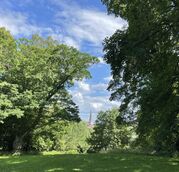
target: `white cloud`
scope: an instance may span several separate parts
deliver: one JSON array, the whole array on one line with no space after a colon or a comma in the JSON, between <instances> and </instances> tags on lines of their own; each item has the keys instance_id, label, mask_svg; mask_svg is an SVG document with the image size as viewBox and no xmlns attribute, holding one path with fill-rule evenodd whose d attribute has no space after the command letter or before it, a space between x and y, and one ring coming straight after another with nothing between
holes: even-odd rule
<instances>
[{"instance_id":1,"label":"white cloud","mask_svg":"<svg viewBox=\"0 0 179 172\"><path fill-rule=\"evenodd\" d=\"M105 83L89 84L84 80L80 81L76 81L75 84L75 91L80 90L80 92L86 95L90 95L92 93L96 93L98 92L99 94L99 90L101 92L107 91L106 90L108 86L109 85Z\"/></svg>"},{"instance_id":2,"label":"white cloud","mask_svg":"<svg viewBox=\"0 0 179 172\"><path fill-rule=\"evenodd\" d=\"M9 29L13 35L18 35L29 36L35 33L48 36L48 35L52 35L56 39L61 42L74 47L80 49L84 42L85 41L96 51L102 52L102 43L104 39L108 36L112 35L116 29L122 28L126 23L122 19L107 15L106 13L95 9L83 8L73 2L66 0L48 0L47 2L50 2L56 7L50 6L54 11L55 17L52 26L48 27L44 26L43 27L36 23L26 14L19 12L11 10L9 9L14 5L15 1L3 1L2 5L0 8L0 26L3 26ZM27 0L23 0L25 1L20 0L18 5L20 6L32 4L36 1ZM6 4L6 9L3 8L3 4ZM46 1L39 1L39 3L45 2ZM100 59L103 64L102 58Z\"/></svg>"},{"instance_id":3,"label":"white cloud","mask_svg":"<svg viewBox=\"0 0 179 172\"><path fill-rule=\"evenodd\" d=\"M0 27L4 27L10 31L14 36L30 36L33 34L37 34L45 36L50 36L54 39L58 41L67 45L72 46L78 49L79 49L79 43L72 38L68 36L63 35L59 30L60 29L56 29L49 27L43 27L39 26L33 22L33 25L29 20L29 16L23 13L8 10L4 10L0 8Z\"/></svg>"},{"instance_id":4,"label":"white cloud","mask_svg":"<svg viewBox=\"0 0 179 172\"><path fill-rule=\"evenodd\" d=\"M73 38L80 43L81 41L85 41L93 43L95 46L99 46L101 48L103 40L108 36L110 36L118 29L122 28L126 23L125 21L119 18L115 18L115 17L111 15L107 15L106 12L98 11L100 10L90 9L85 9L76 4L69 5L67 1L61 0L63 1L51 0L59 7L59 11L56 15L56 24L58 25L62 25L66 34Z\"/></svg>"},{"instance_id":5,"label":"white cloud","mask_svg":"<svg viewBox=\"0 0 179 172\"><path fill-rule=\"evenodd\" d=\"M109 82L110 81L112 80L112 76L107 76L109 77L105 77L104 80L105 81Z\"/></svg>"},{"instance_id":6,"label":"white cloud","mask_svg":"<svg viewBox=\"0 0 179 172\"><path fill-rule=\"evenodd\" d=\"M82 9L78 11L75 16L77 20L75 22L71 23L74 27L72 27L72 33L74 33L80 38L84 40L90 41L96 44L101 44L101 43L106 36L110 36L115 30L120 28L122 26L120 22L116 20L111 16L107 16L106 13L98 11L96 11L90 10Z\"/></svg>"},{"instance_id":7,"label":"white cloud","mask_svg":"<svg viewBox=\"0 0 179 172\"><path fill-rule=\"evenodd\" d=\"M118 102L113 101L109 101L109 95L100 96L88 95L83 94L80 92L73 92L72 90L73 99L78 106L79 106L80 110L80 114L84 114L90 112L90 111L96 115L99 111L104 111L109 109L113 107L119 107L120 103Z\"/></svg>"},{"instance_id":8,"label":"white cloud","mask_svg":"<svg viewBox=\"0 0 179 172\"><path fill-rule=\"evenodd\" d=\"M79 43L72 38L61 34L59 31L55 30L55 31L52 32L54 33L50 33L49 36L50 36L54 39L60 42L61 43L63 43L69 46L71 46L79 50L80 48L80 47Z\"/></svg>"},{"instance_id":9,"label":"white cloud","mask_svg":"<svg viewBox=\"0 0 179 172\"><path fill-rule=\"evenodd\" d=\"M74 102L79 106L81 116L86 120L88 119L90 111L93 113L93 120L97 119L96 118L97 113L100 111L104 111L109 109L113 107L119 107L120 103L120 102L113 101L109 101L109 99L110 95L108 91L106 91L107 87L107 84L103 83L91 84L90 85L86 82L88 81L82 80L84 81L76 82L75 87L70 90L70 93L73 97Z\"/></svg>"},{"instance_id":10,"label":"white cloud","mask_svg":"<svg viewBox=\"0 0 179 172\"><path fill-rule=\"evenodd\" d=\"M7 28L13 35L22 35L29 36L35 33L41 34L44 33L49 33L53 32L51 28L47 27L45 28L39 27L35 25L29 23L28 18L26 15L19 12L15 12L1 9L0 12L0 26L3 27Z\"/></svg>"},{"instance_id":11,"label":"white cloud","mask_svg":"<svg viewBox=\"0 0 179 172\"><path fill-rule=\"evenodd\" d=\"M91 107L97 111L103 107L103 104L98 102L93 102L89 104L91 105Z\"/></svg>"},{"instance_id":12,"label":"white cloud","mask_svg":"<svg viewBox=\"0 0 179 172\"><path fill-rule=\"evenodd\" d=\"M84 103L84 99L82 94L79 92L75 92L73 95L73 97L74 101L80 103L78 104L83 104Z\"/></svg>"},{"instance_id":13,"label":"white cloud","mask_svg":"<svg viewBox=\"0 0 179 172\"><path fill-rule=\"evenodd\" d=\"M79 43L70 37L64 37L63 42L68 45L74 47L78 49L80 48L79 45Z\"/></svg>"},{"instance_id":14,"label":"white cloud","mask_svg":"<svg viewBox=\"0 0 179 172\"><path fill-rule=\"evenodd\" d=\"M79 89L84 92L89 92L90 90L90 85L86 83L84 82L86 81L79 81L75 83L77 84Z\"/></svg>"},{"instance_id":15,"label":"white cloud","mask_svg":"<svg viewBox=\"0 0 179 172\"><path fill-rule=\"evenodd\" d=\"M107 89L108 85L104 83L100 83L98 84L94 84L91 86L93 90L94 91L98 91L103 90L103 91Z\"/></svg>"}]
</instances>

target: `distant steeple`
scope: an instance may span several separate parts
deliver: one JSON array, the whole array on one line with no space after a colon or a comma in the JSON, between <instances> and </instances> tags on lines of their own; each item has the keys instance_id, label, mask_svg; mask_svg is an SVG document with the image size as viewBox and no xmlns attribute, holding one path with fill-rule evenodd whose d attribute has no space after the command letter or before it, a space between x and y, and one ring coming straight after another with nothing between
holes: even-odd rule
<instances>
[{"instance_id":1,"label":"distant steeple","mask_svg":"<svg viewBox=\"0 0 179 172\"><path fill-rule=\"evenodd\" d=\"M93 126L92 125L92 113L90 109L89 119L88 124L89 127Z\"/></svg>"}]
</instances>

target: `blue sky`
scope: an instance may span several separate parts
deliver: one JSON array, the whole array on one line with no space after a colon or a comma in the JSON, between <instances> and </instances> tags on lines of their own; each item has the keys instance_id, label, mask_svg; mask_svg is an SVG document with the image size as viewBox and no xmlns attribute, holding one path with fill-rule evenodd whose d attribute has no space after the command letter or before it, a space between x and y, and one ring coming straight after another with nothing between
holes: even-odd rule
<instances>
[{"instance_id":1,"label":"blue sky","mask_svg":"<svg viewBox=\"0 0 179 172\"><path fill-rule=\"evenodd\" d=\"M93 112L93 120L95 120L96 115L99 111L108 109L115 106L119 106L119 102L109 102L110 93L106 89L111 76L110 75L110 68L103 60L102 41L108 36L112 35L116 29L120 29L126 25L125 21L119 18L115 18L114 16L108 15L105 7L100 0L0 0L0 26L6 27L16 38L21 37L29 37L33 34L37 33L44 37L51 36L60 42L76 48L83 52L86 52L99 58L100 62L89 69L93 78L89 79L80 82L76 82L74 87L70 89L70 93L73 95L73 99L80 108L80 115L82 119L86 120L88 119L90 110Z\"/></svg>"}]
</instances>

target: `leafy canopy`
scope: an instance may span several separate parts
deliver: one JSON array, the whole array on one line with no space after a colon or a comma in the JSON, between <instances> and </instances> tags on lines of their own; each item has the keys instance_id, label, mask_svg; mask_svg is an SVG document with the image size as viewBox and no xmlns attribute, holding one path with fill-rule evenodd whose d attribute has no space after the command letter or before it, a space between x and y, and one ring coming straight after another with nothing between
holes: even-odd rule
<instances>
[{"instance_id":1,"label":"leafy canopy","mask_svg":"<svg viewBox=\"0 0 179 172\"><path fill-rule=\"evenodd\" d=\"M97 119L95 123L94 130L91 135L91 136L88 140L89 144L91 145L90 149L92 150L90 151L97 151L105 150L120 149L129 148L131 141L132 136L134 133L134 128L133 126L126 123L125 123L122 119L120 124L117 124L116 119L117 117L122 116L117 108L112 108L114 109L99 112Z\"/></svg>"},{"instance_id":2,"label":"leafy canopy","mask_svg":"<svg viewBox=\"0 0 179 172\"><path fill-rule=\"evenodd\" d=\"M97 59L85 53L81 53L76 49L59 43L50 37L46 38L43 38L37 35L33 35L31 39L22 38L15 40L5 28L0 28L0 107L0 121L5 123L1 125L2 136L6 141L11 138L11 146L17 143L25 137L30 138L29 134L32 134L34 129L43 124L43 122L66 119L79 121L78 108L72 100L67 90L68 87L72 86L75 80L81 80L90 77L88 67L97 62ZM3 131L7 130L7 126L9 131L8 135L4 135ZM12 143L14 139L15 143ZM4 142L3 144L8 145Z\"/></svg>"},{"instance_id":3,"label":"leafy canopy","mask_svg":"<svg viewBox=\"0 0 179 172\"><path fill-rule=\"evenodd\" d=\"M131 120L135 120L137 117L138 126L138 130L140 141L153 145L154 149L159 151L162 149L173 151L178 138L179 132L178 124L179 118L179 61L178 54L179 38L178 34L179 26L178 18L179 14L178 5L178 1L172 0L161 0L163 1L150 0L146 1L138 0L129 1L125 0L101 0L106 5L109 12L121 17L128 22L128 27L123 30L117 30L111 37L106 39L104 44L105 58L107 62L111 67L113 78L109 85L108 89L112 91L111 99L122 100L121 109L124 116L129 116Z\"/></svg>"}]
</instances>

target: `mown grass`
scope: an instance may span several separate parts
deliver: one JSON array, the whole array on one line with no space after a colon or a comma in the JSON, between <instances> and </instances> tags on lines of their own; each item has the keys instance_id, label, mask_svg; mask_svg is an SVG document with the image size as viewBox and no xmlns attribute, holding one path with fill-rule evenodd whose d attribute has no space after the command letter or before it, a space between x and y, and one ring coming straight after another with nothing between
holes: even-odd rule
<instances>
[{"instance_id":1,"label":"mown grass","mask_svg":"<svg viewBox=\"0 0 179 172\"><path fill-rule=\"evenodd\" d=\"M164 157L144 155L128 153L109 153L105 154L59 154L33 155L11 156L0 156L0 172L58 172L56 171L63 172L72 172L76 171L87 172L179 172L179 158L174 158Z\"/></svg>"}]
</instances>

